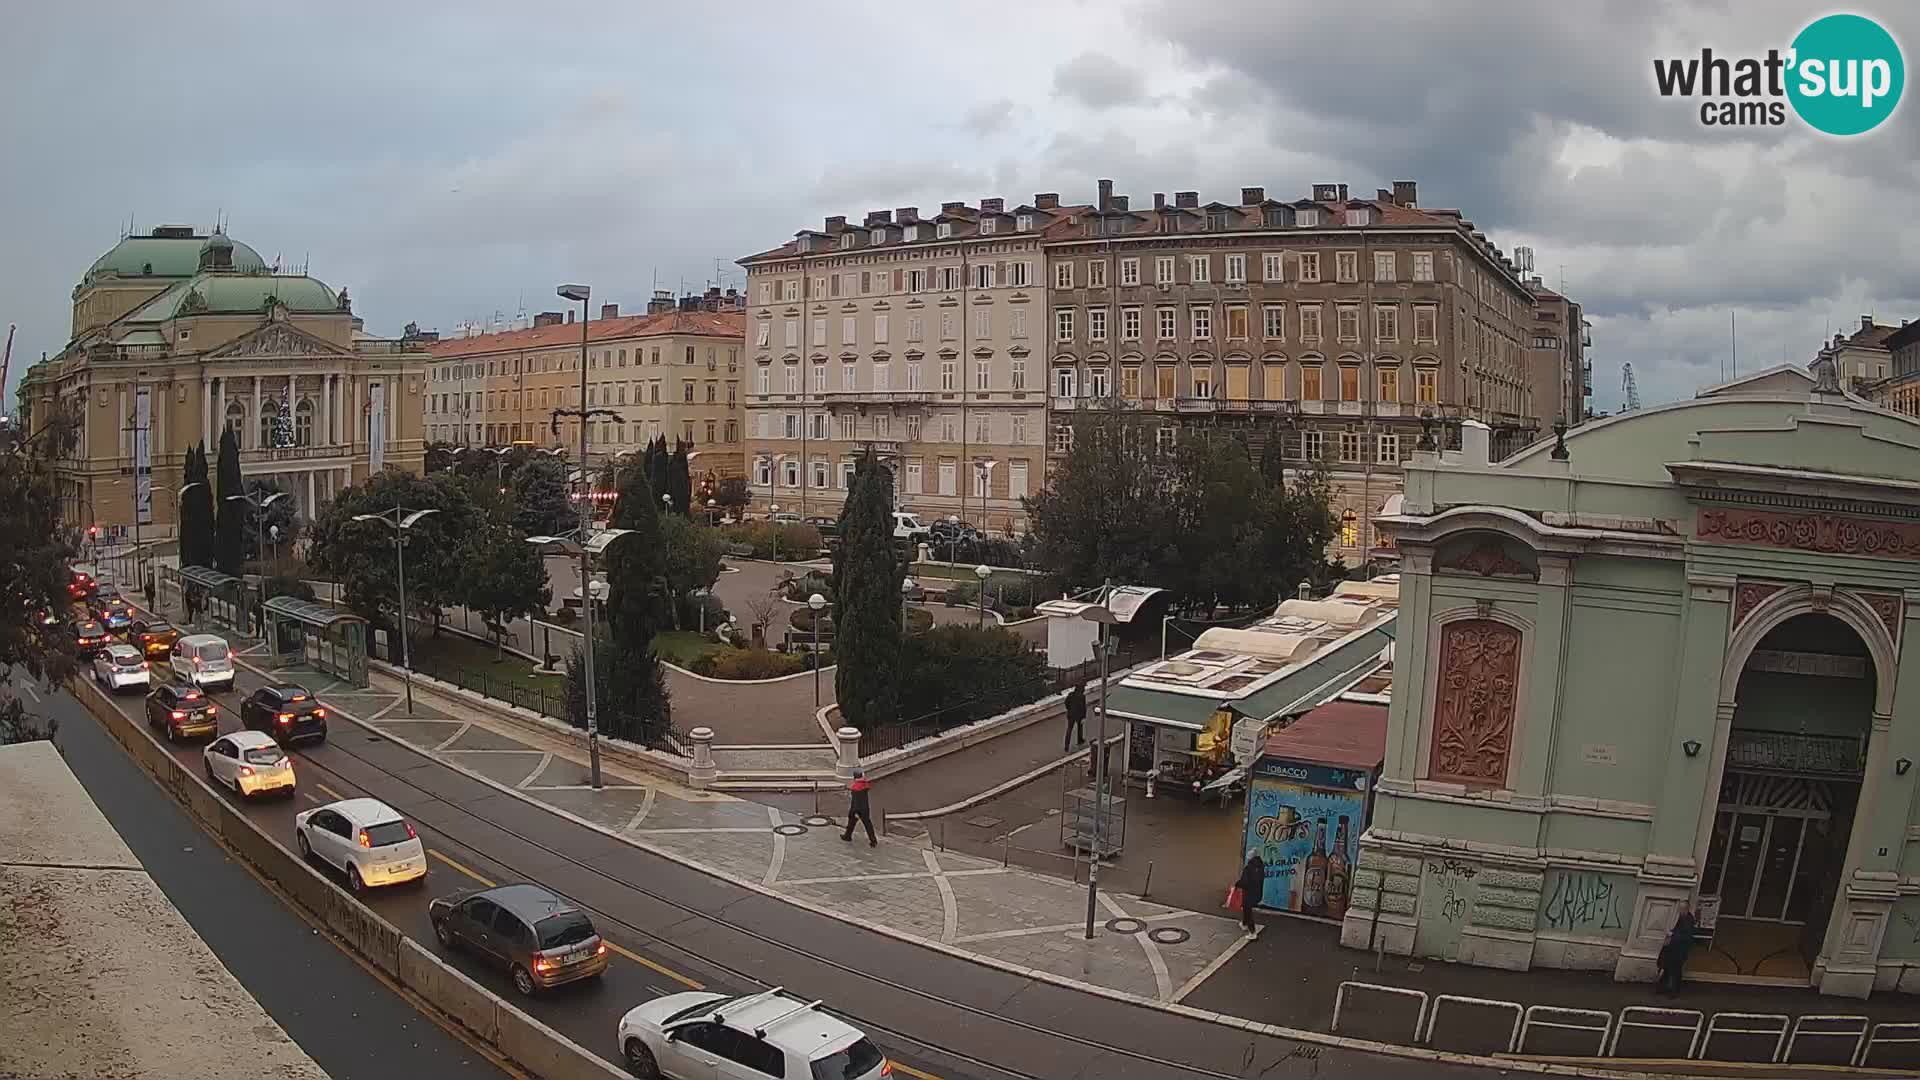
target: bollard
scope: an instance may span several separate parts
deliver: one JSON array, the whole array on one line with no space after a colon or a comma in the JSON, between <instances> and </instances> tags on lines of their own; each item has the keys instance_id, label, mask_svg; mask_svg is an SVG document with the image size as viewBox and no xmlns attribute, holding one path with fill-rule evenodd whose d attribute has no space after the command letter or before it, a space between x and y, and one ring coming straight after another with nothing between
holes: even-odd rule
<instances>
[{"instance_id":1,"label":"bollard","mask_svg":"<svg viewBox=\"0 0 1920 1080\"><path fill-rule=\"evenodd\" d=\"M1003 869L1008 867L1010 863L1010 844L1011 832L1003 837Z\"/></svg>"},{"instance_id":2,"label":"bollard","mask_svg":"<svg viewBox=\"0 0 1920 1080\"><path fill-rule=\"evenodd\" d=\"M835 733L835 741L837 745L836 777L843 782L852 780L853 770L860 765L859 747L860 731L856 728L849 726L842 726Z\"/></svg>"},{"instance_id":3,"label":"bollard","mask_svg":"<svg viewBox=\"0 0 1920 1080\"><path fill-rule=\"evenodd\" d=\"M1144 899L1148 897L1150 893L1152 873L1153 873L1153 861L1149 860L1145 878L1145 883L1140 894L1141 898Z\"/></svg>"},{"instance_id":4,"label":"bollard","mask_svg":"<svg viewBox=\"0 0 1920 1080\"><path fill-rule=\"evenodd\" d=\"M819 794L819 783L815 779L812 783L813 807L813 815L817 817L820 816Z\"/></svg>"},{"instance_id":5,"label":"bollard","mask_svg":"<svg viewBox=\"0 0 1920 1080\"><path fill-rule=\"evenodd\" d=\"M703 726L694 728L688 733L692 746L692 764L689 771L689 784L696 789L706 789L718 775L712 755L712 744L714 733L711 728Z\"/></svg>"}]
</instances>

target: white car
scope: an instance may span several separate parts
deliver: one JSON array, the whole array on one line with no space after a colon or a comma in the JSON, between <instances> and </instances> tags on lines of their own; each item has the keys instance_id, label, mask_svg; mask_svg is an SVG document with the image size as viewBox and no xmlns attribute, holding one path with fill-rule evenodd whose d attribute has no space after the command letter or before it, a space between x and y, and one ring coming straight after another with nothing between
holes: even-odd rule
<instances>
[{"instance_id":1,"label":"white car","mask_svg":"<svg viewBox=\"0 0 1920 1080\"><path fill-rule=\"evenodd\" d=\"M150 685L150 668L140 649L126 644L112 644L98 654L93 661L93 676L98 684L114 692L129 688L147 689Z\"/></svg>"},{"instance_id":2,"label":"white car","mask_svg":"<svg viewBox=\"0 0 1920 1080\"><path fill-rule=\"evenodd\" d=\"M710 992L686 992L660 997L627 1011L617 1027L621 1053L628 1070L638 1077L680 1080L763 1080L770 1076L812 1080L875 1080L893 1075L892 1065L861 1031L820 1010L821 1001L809 1001L776 989L739 998Z\"/></svg>"},{"instance_id":3,"label":"white car","mask_svg":"<svg viewBox=\"0 0 1920 1080\"><path fill-rule=\"evenodd\" d=\"M412 825L391 808L372 798L355 798L328 804L295 815L296 842L302 857L317 858L346 874L354 892L373 886L422 880L428 872L423 848Z\"/></svg>"},{"instance_id":4,"label":"white car","mask_svg":"<svg viewBox=\"0 0 1920 1080\"><path fill-rule=\"evenodd\" d=\"M234 667L231 650L225 639L209 634L199 634L183 637L176 642L170 657L170 666L175 678L205 690L231 688L234 680Z\"/></svg>"},{"instance_id":5,"label":"white car","mask_svg":"<svg viewBox=\"0 0 1920 1080\"><path fill-rule=\"evenodd\" d=\"M270 735L263 732L242 730L215 739L203 749L203 762L208 778L226 785L242 798L273 792L294 793L296 782L292 760Z\"/></svg>"}]
</instances>

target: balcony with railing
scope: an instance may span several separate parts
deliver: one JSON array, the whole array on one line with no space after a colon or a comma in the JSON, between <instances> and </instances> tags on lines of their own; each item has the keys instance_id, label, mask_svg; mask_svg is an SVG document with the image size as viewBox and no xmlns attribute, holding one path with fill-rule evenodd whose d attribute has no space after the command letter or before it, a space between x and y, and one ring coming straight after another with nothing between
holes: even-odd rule
<instances>
[{"instance_id":1,"label":"balcony with railing","mask_svg":"<svg viewBox=\"0 0 1920 1080\"><path fill-rule=\"evenodd\" d=\"M902 391L842 391L824 392L812 395L826 407L878 405L927 405L932 399L932 393L922 390Z\"/></svg>"}]
</instances>

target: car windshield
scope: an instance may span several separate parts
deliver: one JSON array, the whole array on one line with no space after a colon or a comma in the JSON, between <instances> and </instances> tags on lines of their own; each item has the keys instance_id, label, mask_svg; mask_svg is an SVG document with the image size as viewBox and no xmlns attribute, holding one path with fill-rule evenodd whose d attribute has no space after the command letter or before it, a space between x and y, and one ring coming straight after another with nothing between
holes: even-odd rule
<instances>
[{"instance_id":1,"label":"car windshield","mask_svg":"<svg viewBox=\"0 0 1920 1080\"><path fill-rule=\"evenodd\" d=\"M568 912L546 918L535 924L540 949L555 949L582 943L594 936L595 930L585 914L578 912Z\"/></svg>"},{"instance_id":2,"label":"car windshield","mask_svg":"<svg viewBox=\"0 0 1920 1080\"><path fill-rule=\"evenodd\" d=\"M143 662L139 651L122 646L111 649L111 656L114 662L123 665L137 665Z\"/></svg>"},{"instance_id":3,"label":"car windshield","mask_svg":"<svg viewBox=\"0 0 1920 1080\"><path fill-rule=\"evenodd\" d=\"M222 660L228 657L228 649L224 643L202 643L194 647L193 654L196 658L203 660Z\"/></svg>"},{"instance_id":4,"label":"car windshield","mask_svg":"<svg viewBox=\"0 0 1920 1080\"><path fill-rule=\"evenodd\" d=\"M400 819L368 826L365 830L371 847L382 847L401 843L413 838L405 822Z\"/></svg>"},{"instance_id":5,"label":"car windshield","mask_svg":"<svg viewBox=\"0 0 1920 1080\"><path fill-rule=\"evenodd\" d=\"M244 756L246 762L255 765L275 765L287 756L279 749L272 747L259 747L246 750Z\"/></svg>"},{"instance_id":6,"label":"car windshield","mask_svg":"<svg viewBox=\"0 0 1920 1080\"><path fill-rule=\"evenodd\" d=\"M152 623L146 625L142 635L149 636L161 636L172 632L173 628L169 624L161 623Z\"/></svg>"},{"instance_id":7,"label":"car windshield","mask_svg":"<svg viewBox=\"0 0 1920 1080\"><path fill-rule=\"evenodd\" d=\"M867 1038L862 1037L843 1049L812 1061L811 1069L814 1080L856 1080L867 1075L882 1064L883 1058L876 1046Z\"/></svg>"}]
</instances>

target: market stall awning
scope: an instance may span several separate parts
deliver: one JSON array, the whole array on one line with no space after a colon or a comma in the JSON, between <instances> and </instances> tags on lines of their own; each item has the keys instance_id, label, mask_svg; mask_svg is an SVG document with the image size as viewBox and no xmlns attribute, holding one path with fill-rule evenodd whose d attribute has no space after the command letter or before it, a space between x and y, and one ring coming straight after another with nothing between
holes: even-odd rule
<instances>
[{"instance_id":1,"label":"market stall awning","mask_svg":"<svg viewBox=\"0 0 1920 1080\"><path fill-rule=\"evenodd\" d=\"M1207 693L1142 686L1130 680L1109 690L1109 713L1135 720L1199 732L1218 708L1230 705L1240 714L1266 721L1300 713L1331 700L1382 666L1382 655L1391 642L1391 619L1364 632L1350 635L1305 661L1296 664L1262 688L1245 695Z\"/></svg>"}]
</instances>

